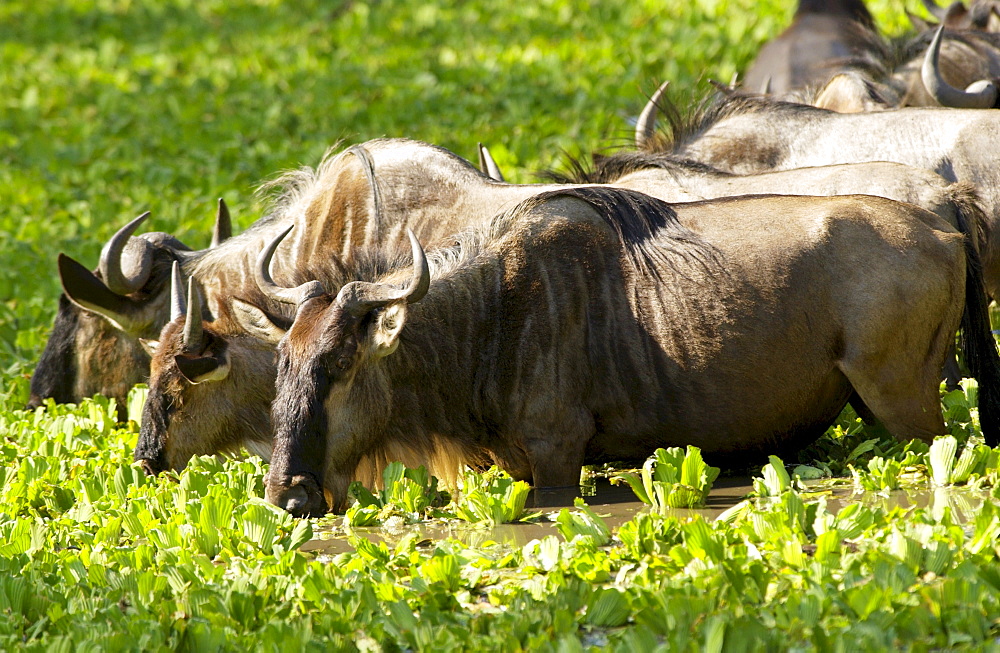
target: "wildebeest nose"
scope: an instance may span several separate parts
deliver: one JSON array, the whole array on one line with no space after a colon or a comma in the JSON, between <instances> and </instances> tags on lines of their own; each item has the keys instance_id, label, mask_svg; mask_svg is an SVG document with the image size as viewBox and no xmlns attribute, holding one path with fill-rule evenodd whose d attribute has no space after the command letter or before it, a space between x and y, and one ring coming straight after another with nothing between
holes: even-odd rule
<instances>
[{"instance_id":1,"label":"wildebeest nose","mask_svg":"<svg viewBox=\"0 0 1000 653\"><path fill-rule=\"evenodd\" d=\"M25 407L26 410L33 410L43 404L43 398L38 395L32 394L29 399Z\"/></svg>"},{"instance_id":2,"label":"wildebeest nose","mask_svg":"<svg viewBox=\"0 0 1000 653\"><path fill-rule=\"evenodd\" d=\"M308 503L308 498L307 493L303 487L299 486L295 486L288 489L284 497L284 509L295 516L301 516Z\"/></svg>"},{"instance_id":3,"label":"wildebeest nose","mask_svg":"<svg viewBox=\"0 0 1000 653\"><path fill-rule=\"evenodd\" d=\"M266 486L265 497L268 502L285 510L295 517L317 517L325 514L327 507L322 495L311 479L300 477L294 477L288 485L278 484Z\"/></svg>"}]
</instances>

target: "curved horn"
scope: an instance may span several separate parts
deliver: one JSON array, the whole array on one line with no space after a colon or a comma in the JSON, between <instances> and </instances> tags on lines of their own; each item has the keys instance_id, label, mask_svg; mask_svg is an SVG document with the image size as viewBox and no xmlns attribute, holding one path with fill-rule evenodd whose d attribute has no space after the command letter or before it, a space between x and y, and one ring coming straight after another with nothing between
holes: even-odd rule
<instances>
[{"instance_id":1,"label":"curved horn","mask_svg":"<svg viewBox=\"0 0 1000 653\"><path fill-rule=\"evenodd\" d=\"M186 313L186 304L183 292L183 284L178 262L174 261L172 266L171 283L171 309L170 320L173 321L177 320Z\"/></svg>"},{"instance_id":2,"label":"curved horn","mask_svg":"<svg viewBox=\"0 0 1000 653\"><path fill-rule=\"evenodd\" d=\"M642 150L646 148L655 134L655 126L657 115L658 105L662 98L670 82L665 80L652 95L640 114L636 122L635 135L635 140L637 149Z\"/></svg>"},{"instance_id":3,"label":"curved horn","mask_svg":"<svg viewBox=\"0 0 1000 653\"><path fill-rule=\"evenodd\" d=\"M188 277L186 321L183 333L183 345L182 352L187 353L200 353L202 348L203 330L202 331L201 298L193 277Z\"/></svg>"},{"instance_id":4,"label":"curved horn","mask_svg":"<svg viewBox=\"0 0 1000 653\"><path fill-rule=\"evenodd\" d=\"M152 254L149 243L142 239L131 241L131 236L141 223L151 214L147 211L124 226L107 242L102 250L98 267L105 283L111 291L121 295L126 295L138 290L146 283L152 270L151 265ZM128 274L123 269L123 254L128 244L129 256L125 258L130 264ZM139 248L139 252L134 251Z\"/></svg>"},{"instance_id":5,"label":"curved horn","mask_svg":"<svg viewBox=\"0 0 1000 653\"><path fill-rule=\"evenodd\" d=\"M770 95L771 91L772 81L771 75L767 75L763 81L761 87L759 91L761 95Z\"/></svg>"},{"instance_id":6,"label":"curved horn","mask_svg":"<svg viewBox=\"0 0 1000 653\"><path fill-rule=\"evenodd\" d=\"M272 241L268 243L258 256L254 270L254 278L261 291L269 298L282 303L291 304L298 304L310 298L322 295L324 291L320 282L314 280L302 284L294 288L286 288L276 285L269 272L271 260L277 247L293 228L294 223L276 236Z\"/></svg>"},{"instance_id":7,"label":"curved horn","mask_svg":"<svg viewBox=\"0 0 1000 653\"><path fill-rule=\"evenodd\" d=\"M505 180L498 166L488 150L482 143L478 143L479 153L480 168L484 174L486 174L495 181L504 182Z\"/></svg>"},{"instance_id":8,"label":"curved horn","mask_svg":"<svg viewBox=\"0 0 1000 653\"><path fill-rule=\"evenodd\" d=\"M211 245L212 249L232 236L232 230L231 217L227 206L223 198L219 198L217 213L212 236Z\"/></svg>"},{"instance_id":9,"label":"curved horn","mask_svg":"<svg viewBox=\"0 0 1000 653\"><path fill-rule=\"evenodd\" d=\"M408 304L418 302L427 294L430 284L430 274L426 256L418 240L409 228L407 232L410 239L413 256L413 271L410 282L407 287L401 290L386 284L373 283L358 281L345 285L339 293L336 301L349 313L360 317L372 309L405 299Z\"/></svg>"},{"instance_id":10,"label":"curved horn","mask_svg":"<svg viewBox=\"0 0 1000 653\"><path fill-rule=\"evenodd\" d=\"M958 108L978 108L982 109L991 108L996 104L998 94L997 89L993 83L987 80L976 81L964 91L953 87L944 80L941 74L939 66L939 54L944 26L942 25L937 30L927 50L921 69L921 75L924 85L931 96L942 106Z\"/></svg>"}]
</instances>

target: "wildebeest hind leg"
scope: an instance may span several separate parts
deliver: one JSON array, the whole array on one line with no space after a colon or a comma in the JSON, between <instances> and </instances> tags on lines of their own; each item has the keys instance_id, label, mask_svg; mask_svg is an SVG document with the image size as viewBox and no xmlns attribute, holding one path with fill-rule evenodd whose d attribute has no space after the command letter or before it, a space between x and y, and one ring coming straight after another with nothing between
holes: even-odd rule
<instances>
[{"instance_id":1,"label":"wildebeest hind leg","mask_svg":"<svg viewBox=\"0 0 1000 653\"><path fill-rule=\"evenodd\" d=\"M926 366L915 375L912 370L852 370L845 364L842 369L852 384L857 394L873 416L879 420L895 437L903 441L915 438L929 442L936 436L946 433L940 409L938 365ZM858 412L867 423L868 418Z\"/></svg>"}]
</instances>

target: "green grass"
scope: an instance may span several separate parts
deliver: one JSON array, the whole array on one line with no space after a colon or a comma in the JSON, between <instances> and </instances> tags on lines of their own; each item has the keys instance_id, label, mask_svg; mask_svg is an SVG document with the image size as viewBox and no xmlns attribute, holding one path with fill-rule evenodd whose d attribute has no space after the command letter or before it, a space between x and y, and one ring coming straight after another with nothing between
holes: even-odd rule
<instances>
[{"instance_id":1,"label":"green grass","mask_svg":"<svg viewBox=\"0 0 1000 653\"><path fill-rule=\"evenodd\" d=\"M195 248L208 244L215 197L225 197L240 228L260 217L263 204L251 194L258 183L290 167L316 164L330 145L399 135L437 143L471 159L477 140L487 144L510 181L533 181L533 171L559 164L564 150L577 153L629 144L629 122L661 79L672 80L671 97L682 106L708 92L708 78L727 80L790 18L792 2L737 0L688 2L546 0L518 3L388 1L384 2L75 0L32 2L0 2L0 519L0 649L365 650L597 650L770 650L789 647L852 650L988 646L997 636L1000 590L997 550L1000 514L989 502L965 528L948 511L858 506L834 514L771 467L758 484L775 497L754 499L718 522L645 514L608 534L598 516L582 505L560 513L549 537L517 548L405 538L393 547L355 539L356 553L319 561L297 550L312 529L263 503L260 462L196 459L180 477L147 478L130 464L136 426L116 427L110 405L100 400L29 415L17 411L55 311L58 287L53 260L61 250L93 266L103 241L124 221L150 208L153 228L173 233ZM896 444L845 415L835 429L799 457L801 473L879 473L872 487L896 483L884 461L930 469L927 447ZM404 511L408 519L426 518L433 482L413 474L374 508ZM977 432L974 413L961 393L944 397L953 434L961 442ZM949 483L965 468L982 492L995 492L997 473L984 467L985 455L947 467ZM906 26L897 3L870 2L883 27L896 34Z\"/></svg>"}]
</instances>

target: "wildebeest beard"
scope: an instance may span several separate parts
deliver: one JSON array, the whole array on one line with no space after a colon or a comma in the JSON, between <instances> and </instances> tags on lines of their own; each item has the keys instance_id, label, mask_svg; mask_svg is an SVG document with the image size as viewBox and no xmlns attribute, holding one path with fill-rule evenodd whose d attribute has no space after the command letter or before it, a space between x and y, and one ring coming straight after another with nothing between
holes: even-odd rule
<instances>
[{"instance_id":1,"label":"wildebeest beard","mask_svg":"<svg viewBox=\"0 0 1000 653\"><path fill-rule=\"evenodd\" d=\"M160 384L155 384L150 390L142 416L141 425L141 434L134 451L134 461L143 461L143 467L148 474L154 475L166 470L170 466L166 458L166 445L165 440L169 428L171 409L174 399L168 393L163 391Z\"/></svg>"},{"instance_id":2,"label":"wildebeest beard","mask_svg":"<svg viewBox=\"0 0 1000 653\"><path fill-rule=\"evenodd\" d=\"M75 344L74 337L79 324L78 308L71 303L65 294L60 294L57 314L53 325L52 334L47 343L30 382L30 397L27 407L34 408L41 405L45 398L52 398L59 403L74 401L73 391L76 377Z\"/></svg>"}]
</instances>

